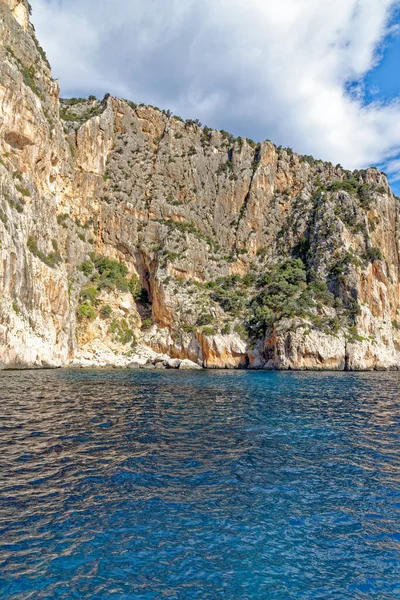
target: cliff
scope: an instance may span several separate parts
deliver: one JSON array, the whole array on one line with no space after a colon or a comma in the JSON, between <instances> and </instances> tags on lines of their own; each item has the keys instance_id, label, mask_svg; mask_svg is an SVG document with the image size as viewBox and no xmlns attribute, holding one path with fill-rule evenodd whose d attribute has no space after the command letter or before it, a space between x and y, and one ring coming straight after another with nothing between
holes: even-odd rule
<instances>
[{"instance_id":1,"label":"cliff","mask_svg":"<svg viewBox=\"0 0 400 600\"><path fill-rule=\"evenodd\" d=\"M115 98L59 100L59 89L29 21L29 4L23 0L4 0L0 4L0 364L4 367L57 366L72 364L127 364L138 356L150 356L152 351L181 359L188 358L206 367L304 369L396 369L400 367L399 199L394 196L384 174L375 169L351 172L277 146L268 141L259 144L180 119L169 112Z\"/></svg>"}]
</instances>

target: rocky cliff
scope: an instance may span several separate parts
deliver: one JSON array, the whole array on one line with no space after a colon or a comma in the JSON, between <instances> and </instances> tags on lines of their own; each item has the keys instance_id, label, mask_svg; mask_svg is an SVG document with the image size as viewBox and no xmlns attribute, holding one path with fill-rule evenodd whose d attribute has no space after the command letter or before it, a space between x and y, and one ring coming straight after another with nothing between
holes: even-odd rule
<instances>
[{"instance_id":1,"label":"rocky cliff","mask_svg":"<svg viewBox=\"0 0 400 600\"><path fill-rule=\"evenodd\" d=\"M56 366L71 364L127 364L135 357L161 353L173 358L190 359L206 367L304 369L383 369L400 367L400 312L399 199L394 196L384 174L375 169L352 172L275 145L268 141L261 144L204 127L197 121L185 121L167 111L114 98L59 100L59 89L29 21L29 4L24 0L0 0L0 363L3 367Z\"/></svg>"}]
</instances>

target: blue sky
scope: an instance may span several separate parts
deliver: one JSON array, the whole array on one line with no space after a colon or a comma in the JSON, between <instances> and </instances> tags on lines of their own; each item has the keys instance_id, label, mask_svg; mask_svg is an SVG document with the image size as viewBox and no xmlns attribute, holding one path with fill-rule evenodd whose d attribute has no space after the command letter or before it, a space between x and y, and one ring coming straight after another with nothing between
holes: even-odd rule
<instances>
[{"instance_id":1,"label":"blue sky","mask_svg":"<svg viewBox=\"0 0 400 600\"><path fill-rule=\"evenodd\" d=\"M40 40L48 55L64 96L86 96L93 93L101 97L107 93L167 108L186 118L199 118L204 124L258 140L268 139L301 152L355 169L377 164L389 174L395 193L400 193L400 1L394 0L216 0L31 0L34 23Z\"/></svg>"},{"instance_id":2,"label":"blue sky","mask_svg":"<svg viewBox=\"0 0 400 600\"><path fill-rule=\"evenodd\" d=\"M381 50L379 50L380 60L376 67L372 68L370 72L364 78L366 101L374 101L377 97L387 101L400 97L400 74L399 70L400 64L400 33L398 29L400 25L400 9L396 9L390 21L389 26L393 28L392 33L386 36L381 45Z\"/></svg>"},{"instance_id":3,"label":"blue sky","mask_svg":"<svg viewBox=\"0 0 400 600\"><path fill-rule=\"evenodd\" d=\"M379 101L386 102L390 102L400 98L400 34L398 30L400 23L400 10L397 10L392 18L391 23L394 32L386 37L379 52L380 56L380 60L376 67L372 68L370 72L366 75L363 81L365 88L365 103ZM395 193L400 197L400 181L392 181L392 187ZM378 166L385 167L385 164L378 164Z\"/></svg>"}]
</instances>

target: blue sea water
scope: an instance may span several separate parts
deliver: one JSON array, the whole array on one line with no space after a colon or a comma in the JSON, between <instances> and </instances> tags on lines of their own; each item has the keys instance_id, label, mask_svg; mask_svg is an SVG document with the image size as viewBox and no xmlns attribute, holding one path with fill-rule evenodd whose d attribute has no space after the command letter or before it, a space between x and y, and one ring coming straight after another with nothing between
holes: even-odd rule
<instances>
[{"instance_id":1,"label":"blue sea water","mask_svg":"<svg viewBox=\"0 0 400 600\"><path fill-rule=\"evenodd\" d=\"M0 599L98 599L173 600L400 599L400 374L233 372L154 372L111 370L0 372Z\"/></svg>"}]
</instances>

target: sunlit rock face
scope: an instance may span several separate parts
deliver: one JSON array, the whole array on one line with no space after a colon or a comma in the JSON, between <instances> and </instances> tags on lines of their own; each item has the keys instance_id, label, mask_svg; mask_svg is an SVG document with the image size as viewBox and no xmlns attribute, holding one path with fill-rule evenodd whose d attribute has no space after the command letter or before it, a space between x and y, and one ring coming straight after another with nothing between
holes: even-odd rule
<instances>
[{"instance_id":1,"label":"sunlit rock face","mask_svg":"<svg viewBox=\"0 0 400 600\"><path fill-rule=\"evenodd\" d=\"M2 0L0 10L0 367L32 367L105 364L127 365L136 357L159 355L191 360L208 368L349 369L383 369L400 367L399 200L392 194L385 175L374 169L352 173L266 142L261 144L202 127L197 121L184 121L164 111L114 98L59 101L59 89L29 22L29 4L23 0Z\"/></svg>"},{"instance_id":2,"label":"sunlit rock face","mask_svg":"<svg viewBox=\"0 0 400 600\"><path fill-rule=\"evenodd\" d=\"M28 3L24 0L3 0L10 9L14 17L18 24L22 27L24 31L27 31L29 27L29 16L30 8Z\"/></svg>"}]
</instances>

